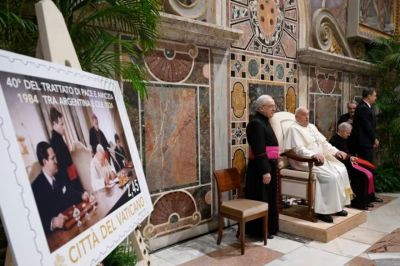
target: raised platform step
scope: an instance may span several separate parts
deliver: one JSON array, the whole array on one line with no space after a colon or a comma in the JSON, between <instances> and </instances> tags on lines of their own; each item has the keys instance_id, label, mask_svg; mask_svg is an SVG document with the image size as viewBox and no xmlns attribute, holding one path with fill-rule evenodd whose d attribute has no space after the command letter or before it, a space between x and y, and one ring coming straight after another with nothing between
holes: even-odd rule
<instances>
[{"instance_id":1,"label":"raised platform step","mask_svg":"<svg viewBox=\"0 0 400 266\"><path fill-rule=\"evenodd\" d=\"M279 216L279 223L280 231L304 237L326 243L347 232L358 226L363 223L367 221L367 216L365 211L356 210L356 209L347 208L345 209L348 213L347 217L332 216L334 217L334 224L326 223L321 221L313 222L308 221L281 214Z\"/></svg>"}]
</instances>

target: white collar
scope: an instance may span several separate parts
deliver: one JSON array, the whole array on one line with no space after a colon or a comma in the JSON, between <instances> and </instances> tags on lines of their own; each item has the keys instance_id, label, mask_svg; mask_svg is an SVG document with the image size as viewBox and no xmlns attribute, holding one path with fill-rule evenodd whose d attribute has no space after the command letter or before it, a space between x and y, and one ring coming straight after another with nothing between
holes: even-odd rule
<instances>
[{"instance_id":1,"label":"white collar","mask_svg":"<svg viewBox=\"0 0 400 266\"><path fill-rule=\"evenodd\" d=\"M371 107L371 106L367 101L363 100L368 106L370 109Z\"/></svg>"},{"instance_id":2,"label":"white collar","mask_svg":"<svg viewBox=\"0 0 400 266\"><path fill-rule=\"evenodd\" d=\"M46 178L47 182L48 181L51 186L53 186L53 182L55 179L55 178L50 176L46 174L46 172L42 170L43 173Z\"/></svg>"}]
</instances>

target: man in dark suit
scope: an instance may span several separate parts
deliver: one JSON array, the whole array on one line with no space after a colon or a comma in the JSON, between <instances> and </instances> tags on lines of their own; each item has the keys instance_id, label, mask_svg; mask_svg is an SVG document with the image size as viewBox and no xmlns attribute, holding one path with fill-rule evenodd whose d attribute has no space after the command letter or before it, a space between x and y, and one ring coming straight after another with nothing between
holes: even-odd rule
<instances>
[{"instance_id":1,"label":"man in dark suit","mask_svg":"<svg viewBox=\"0 0 400 266\"><path fill-rule=\"evenodd\" d=\"M67 218L62 212L74 204L76 204L83 200L89 200L89 195L87 192L81 193L73 189L72 186L68 184L64 178L55 178L58 168L57 159L53 149L49 143L45 142L40 142L37 146L36 151L39 163L42 167L42 171L31 185L39 213L45 233L48 234L58 228L63 228Z\"/></svg>"},{"instance_id":2,"label":"man in dark suit","mask_svg":"<svg viewBox=\"0 0 400 266\"><path fill-rule=\"evenodd\" d=\"M77 171L75 164L73 163L70 151L63 137L65 134L65 124L63 119L63 115L55 108L53 106L50 110L50 120L52 125L52 129L50 143L55 153L57 158L58 170L58 174L64 178L73 185L76 190L83 191L82 187Z\"/></svg>"},{"instance_id":3,"label":"man in dark suit","mask_svg":"<svg viewBox=\"0 0 400 266\"><path fill-rule=\"evenodd\" d=\"M348 108L348 113L343 114L339 119L337 125L339 126L341 123L346 122L350 124L352 124L353 123L354 115L357 104L357 103L353 101L349 101L347 106Z\"/></svg>"},{"instance_id":4,"label":"man in dark suit","mask_svg":"<svg viewBox=\"0 0 400 266\"><path fill-rule=\"evenodd\" d=\"M90 144L92 148L92 155L96 154L97 145L100 144L104 147L103 148L107 155L107 158L110 158L108 148L110 147L108 142L103 132L100 130L97 116L94 114L92 114L92 127L89 132Z\"/></svg>"},{"instance_id":5,"label":"man in dark suit","mask_svg":"<svg viewBox=\"0 0 400 266\"><path fill-rule=\"evenodd\" d=\"M246 131L250 151L246 177L246 187L245 194L246 198L266 202L269 204L268 227L269 238L272 238L279 230L277 202L276 158L269 158L266 152L266 147L278 147L278 142L269 120L275 112L276 106L272 97L268 95L261 95L255 102L256 113L247 126ZM246 223L246 233L256 236L262 236L262 221L259 219Z\"/></svg>"},{"instance_id":6,"label":"man in dark suit","mask_svg":"<svg viewBox=\"0 0 400 266\"><path fill-rule=\"evenodd\" d=\"M365 88L362 93L362 99L356 108L354 116L353 126L353 130L351 135L349 139L350 151L352 155L355 155L372 163L373 161L373 149L379 147L379 141L376 135L376 116L372 106L375 103L377 96L376 90L373 88ZM382 199L378 198L374 194L374 197L370 200L378 202L382 202Z\"/></svg>"}]
</instances>

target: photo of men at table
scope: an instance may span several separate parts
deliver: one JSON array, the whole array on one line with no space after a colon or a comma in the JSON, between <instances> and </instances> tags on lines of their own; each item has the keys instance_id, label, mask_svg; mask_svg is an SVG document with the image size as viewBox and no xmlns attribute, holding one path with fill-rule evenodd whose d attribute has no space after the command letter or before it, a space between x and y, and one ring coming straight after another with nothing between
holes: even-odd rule
<instances>
[{"instance_id":1,"label":"photo of men at table","mask_svg":"<svg viewBox=\"0 0 400 266\"><path fill-rule=\"evenodd\" d=\"M130 198L127 189L127 184L136 178L132 163L125 150L127 150L126 140L121 137L122 127L121 121L115 129L116 119L104 119L116 116L114 112L107 115L106 110L96 110L104 116L100 116L93 110L83 109L79 111L86 111L90 122L86 124L87 131L85 144L78 140L70 145L71 137L68 133L68 127L76 129L77 123L72 123L65 114L56 107L48 107L49 118L51 128L49 140L40 141L36 146L36 155L40 168L40 172L36 174L31 183L32 189L43 227L51 251L56 249L127 202ZM106 138L107 133L112 136L111 141ZM39 170L32 167L30 173ZM78 123L81 130L85 128L82 124Z\"/></svg>"},{"instance_id":2,"label":"photo of men at table","mask_svg":"<svg viewBox=\"0 0 400 266\"><path fill-rule=\"evenodd\" d=\"M20 102L18 96L22 89L5 90L4 93L13 125L40 218L50 251L54 251L98 222L139 194L140 190L130 154L127 141L117 105L114 99L109 100L111 108L92 106L73 106L57 104L47 104L42 100L34 104ZM45 95L57 98L61 94L54 92L49 92ZM135 194L129 189L135 187Z\"/></svg>"}]
</instances>

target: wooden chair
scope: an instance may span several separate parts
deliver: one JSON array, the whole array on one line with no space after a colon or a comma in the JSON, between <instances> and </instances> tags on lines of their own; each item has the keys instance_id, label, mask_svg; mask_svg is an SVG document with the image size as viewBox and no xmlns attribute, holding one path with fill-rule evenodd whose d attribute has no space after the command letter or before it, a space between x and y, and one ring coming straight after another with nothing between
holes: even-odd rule
<instances>
[{"instance_id":1,"label":"wooden chair","mask_svg":"<svg viewBox=\"0 0 400 266\"><path fill-rule=\"evenodd\" d=\"M313 166L316 165L316 159L303 158L296 155L291 151L282 152L278 162L277 167L279 190L280 195L286 195L307 200L307 210L305 212L300 209L295 210L282 210L281 205L279 208L281 213L290 216L314 222L316 222L314 211L314 200L316 176L312 171ZM295 122L295 118L294 114L287 112L277 112L269 121L277 138L280 148L282 148L287 129ZM288 159L304 162L308 162L308 171L295 170L289 167Z\"/></svg>"},{"instance_id":2,"label":"wooden chair","mask_svg":"<svg viewBox=\"0 0 400 266\"><path fill-rule=\"evenodd\" d=\"M267 245L268 223L268 204L264 202L240 198L243 196L242 178L236 168L230 168L214 171L214 175L217 184L218 198L218 221L219 223L217 244L221 244L224 217L237 221L239 226L241 249L241 255L245 253L244 239L245 233L245 222L261 218L263 218L263 225L264 245ZM222 192L236 191L237 198L232 200L222 201Z\"/></svg>"}]
</instances>

